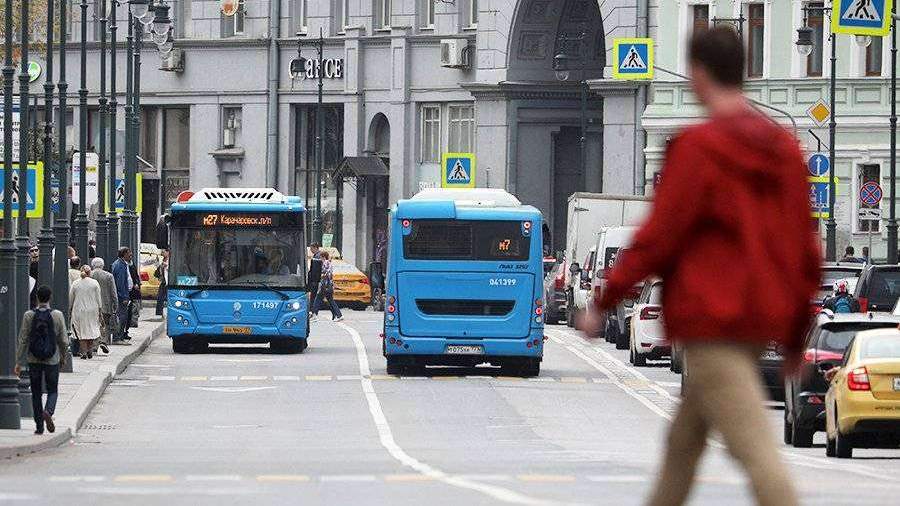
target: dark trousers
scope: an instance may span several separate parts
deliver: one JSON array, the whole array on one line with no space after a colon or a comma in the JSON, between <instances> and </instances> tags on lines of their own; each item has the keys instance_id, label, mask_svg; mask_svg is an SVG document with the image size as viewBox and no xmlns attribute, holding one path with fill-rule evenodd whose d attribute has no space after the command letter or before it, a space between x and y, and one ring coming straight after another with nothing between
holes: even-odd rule
<instances>
[{"instance_id":1,"label":"dark trousers","mask_svg":"<svg viewBox=\"0 0 900 506\"><path fill-rule=\"evenodd\" d=\"M319 290L313 304L312 313L316 316L323 305L323 303L327 298L329 308L332 314L333 319L341 317L343 316L337 304L334 300L332 290Z\"/></svg>"},{"instance_id":2,"label":"dark trousers","mask_svg":"<svg viewBox=\"0 0 900 506\"><path fill-rule=\"evenodd\" d=\"M37 428L42 429L44 424L42 415L45 410L51 415L54 414L58 396L59 365L50 365L38 363L29 363L29 373L31 385L32 407ZM42 399L42 394L46 388L47 395L46 406L43 406Z\"/></svg>"},{"instance_id":3,"label":"dark trousers","mask_svg":"<svg viewBox=\"0 0 900 506\"><path fill-rule=\"evenodd\" d=\"M319 282L314 283L309 283L309 291L310 295L309 300L311 309L317 297L319 289Z\"/></svg>"},{"instance_id":4,"label":"dark trousers","mask_svg":"<svg viewBox=\"0 0 900 506\"><path fill-rule=\"evenodd\" d=\"M114 340L120 340L125 338L128 334L130 322L130 313L131 301L127 299L119 299L117 312L118 324L118 335L114 336Z\"/></svg>"}]
</instances>

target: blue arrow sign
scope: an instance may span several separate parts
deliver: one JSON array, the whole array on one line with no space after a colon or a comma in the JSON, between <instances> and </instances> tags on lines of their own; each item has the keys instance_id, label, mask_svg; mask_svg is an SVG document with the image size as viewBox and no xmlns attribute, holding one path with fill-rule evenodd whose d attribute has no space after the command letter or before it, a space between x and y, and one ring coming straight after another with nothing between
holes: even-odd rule
<instances>
[{"instance_id":1,"label":"blue arrow sign","mask_svg":"<svg viewBox=\"0 0 900 506\"><path fill-rule=\"evenodd\" d=\"M830 185L826 182L810 182L810 194L809 192L810 204L814 217L828 218L829 206L829 189Z\"/></svg>"},{"instance_id":2,"label":"blue arrow sign","mask_svg":"<svg viewBox=\"0 0 900 506\"><path fill-rule=\"evenodd\" d=\"M888 34L891 23L891 0L833 0L832 21L832 32L858 35L884 36Z\"/></svg>"},{"instance_id":3,"label":"blue arrow sign","mask_svg":"<svg viewBox=\"0 0 900 506\"><path fill-rule=\"evenodd\" d=\"M816 177L825 176L830 168L830 162L828 157L820 153L816 153L811 156L808 161L808 169L811 176Z\"/></svg>"}]
</instances>

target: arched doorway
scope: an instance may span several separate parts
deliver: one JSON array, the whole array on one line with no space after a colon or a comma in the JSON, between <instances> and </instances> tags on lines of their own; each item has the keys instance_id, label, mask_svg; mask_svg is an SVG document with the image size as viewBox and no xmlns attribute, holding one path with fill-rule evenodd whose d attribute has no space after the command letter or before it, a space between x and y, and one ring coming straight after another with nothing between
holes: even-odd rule
<instances>
[{"instance_id":1,"label":"arched doorway","mask_svg":"<svg viewBox=\"0 0 900 506\"><path fill-rule=\"evenodd\" d=\"M554 250L565 249L568 197L577 192L598 192L603 190L603 97L589 95L585 111L587 129L582 133L581 91L585 80L601 79L606 61L605 29L598 0L520 0L517 4L507 49L507 85L510 89L510 111L516 120L509 156L511 186L522 201L539 207L551 225ZM554 70L554 57L561 54L569 57L569 72L565 79ZM582 161L582 141L585 155Z\"/></svg>"},{"instance_id":2,"label":"arched doorway","mask_svg":"<svg viewBox=\"0 0 900 506\"><path fill-rule=\"evenodd\" d=\"M381 263L382 273L386 266L386 253L388 222L389 196L389 176L367 178L362 189L363 206L367 215L367 222L371 223L370 232L368 258L372 261ZM390 167L390 125L386 116L382 113L377 113L369 124L366 155L379 157L386 167Z\"/></svg>"}]
</instances>

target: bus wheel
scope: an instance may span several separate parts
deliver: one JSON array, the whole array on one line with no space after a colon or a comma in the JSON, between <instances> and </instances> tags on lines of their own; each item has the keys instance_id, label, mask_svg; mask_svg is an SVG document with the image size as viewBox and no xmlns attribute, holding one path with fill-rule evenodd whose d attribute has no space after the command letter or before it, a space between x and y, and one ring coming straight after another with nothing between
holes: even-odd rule
<instances>
[{"instance_id":1,"label":"bus wheel","mask_svg":"<svg viewBox=\"0 0 900 506\"><path fill-rule=\"evenodd\" d=\"M386 369L387 375L392 375L399 376L403 371L403 367L398 358L396 357L389 356L385 358L387 362Z\"/></svg>"},{"instance_id":2,"label":"bus wheel","mask_svg":"<svg viewBox=\"0 0 900 506\"><path fill-rule=\"evenodd\" d=\"M290 339L292 340L286 340L272 341L270 344L271 349L277 353L290 354L302 353L307 347L307 339L297 340Z\"/></svg>"},{"instance_id":3,"label":"bus wheel","mask_svg":"<svg viewBox=\"0 0 900 506\"><path fill-rule=\"evenodd\" d=\"M524 359L511 359L502 363L501 368L501 374L508 376L535 377L539 375L540 371L540 362L538 359L526 358Z\"/></svg>"},{"instance_id":4,"label":"bus wheel","mask_svg":"<svg viewBox=\"0 0 900 506\"><path fill-rule=\"evenodd\" d=\"M191 349L191 341L187 338L183 337L178 339L172 339L172 344L173 352L177 354L183 354L190 353Z\"/></svg>"}]
</instances>

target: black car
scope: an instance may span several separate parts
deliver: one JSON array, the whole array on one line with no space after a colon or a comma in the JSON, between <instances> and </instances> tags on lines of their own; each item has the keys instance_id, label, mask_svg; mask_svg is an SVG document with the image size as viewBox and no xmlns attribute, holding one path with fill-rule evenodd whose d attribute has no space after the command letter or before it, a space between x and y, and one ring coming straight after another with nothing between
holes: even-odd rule
<instances>
[{"instance_id":1,"label":"black car","mask_svg":"<svg viewBox=\"0 0 900 506\"><path fill-rule=\"evenodd\" d=\"M867 313L838 314L820 313L807 334L804 343L803 361L798 372L785 379L784 441L796 447L808 448L812 445L814 432L825 430L825 398L829 385L823 375L824 371L840 364L845 350L857 332L874 329L896 327L900 322L900 317Z\"/></svg>"},{"instance_id":2,"label":"black car","mask_svg":"<svg viewBox=\"0 0 900 506\"><path fill-rule=\"evenodd\" d=\"M891 312L900 296L900 265L872 265L863 271L857 284L854 294L860 305L861 312Z\"/></svg>"},{"instance_id":3,"label":"black car","mask_svg":"<svg viewBox=\"0 0 900 506\"><path fill-rule=\"evenodd\" d=\"M567 263L563 261L556 264L549 271L544 278L543 287L545 306L545 322L549 324L557 324L561 320L566 319L567 311L567 301L565 287L565 279L567 271Z\"/></svg>"}]
</instances>

